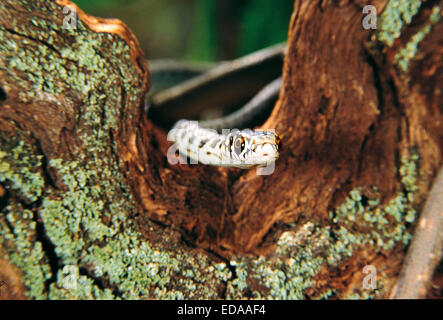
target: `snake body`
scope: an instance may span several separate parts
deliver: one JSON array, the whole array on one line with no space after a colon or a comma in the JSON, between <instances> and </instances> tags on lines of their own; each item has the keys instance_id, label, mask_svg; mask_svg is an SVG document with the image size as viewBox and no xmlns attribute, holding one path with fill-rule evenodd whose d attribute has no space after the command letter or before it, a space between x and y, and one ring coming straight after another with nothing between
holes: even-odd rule
<instances>
[{"instance_id":1,"label":"snake body","mask_svg":"<svg viewBox=\"0 0 443 320\"><path fill-rule=\"evenodd\" d=\"M180 119L185 109L192 118L197 115L196 111L201 111L213 105L221 107L241 101L257 87L262 89L242 107L229 115L218 118L200 121L180 120L173 125L168 134L168 140L173 142L180 154L190 159L192 163L247 169L257 167L267 167L279 157L279 137L272 130L224 129L225 128L242 128L249 127L265 119L278 97L281 85L281 77L273 78L281 73L283 55L286 45L280 44L232 61L222 63L212 68L205 66L200 67L166 61L151 62L153 77L153 89L148 98L145 111L165 127L169 127L174 116Z\"/></svg>"},{"instance_id":2,"label":"snake body","mask_svg":"<svg viewBox=\"0 0 443 320\"><path fill-rule=\"evenodd\" d=\"M181 154L190 158L192 163L199 162L203 164L210 165L246 169L258 167L265 167L277 159L279 155L279 148L280 138L272 131L254 131L249 129L241 130L236 129L230 130L223 130L221 135L215 129L210 129L199 126L197 121L179 120L168 133L168 140L174 142Z\"/></svg>"},{"instance_id":3,"label":"snake body","mask_svg":"<svg viewBox=\"0 0 443 320\"><path fill-rule=\"evenodd\" d=\"M214 65L177 62L161 60L149 61L152 77L152 89L148 96L146 110L149 118L159 126L169 130L179 119L208 119L207 115L212 111L216 115L220 110L223 116L248 103L261 90L276 79L281 77L284 55L286 44L279 44L250 54L231 61L225 61ZM248 112L236 113L236 121L242 118L250 120L249 123L237 125L227 118L223 122L222 128L246 128L263 122L267 117L275 102L279 86L270 98L259 101L255 100L252 106L248 107ZM249 114L254 114L252 120Z\"/></svg>"}]
</instances>

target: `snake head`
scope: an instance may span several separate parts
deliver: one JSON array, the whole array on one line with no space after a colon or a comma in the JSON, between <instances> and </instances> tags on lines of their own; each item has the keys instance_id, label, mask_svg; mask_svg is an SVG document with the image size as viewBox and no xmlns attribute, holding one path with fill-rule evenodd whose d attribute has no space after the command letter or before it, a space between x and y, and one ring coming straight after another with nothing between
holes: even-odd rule
<instances>
[{"instance_id":1,"label":"snake head","mask_svg":"<svg viewBox=\"0 0 443 320\"><path fill-rule=\"evenodd\" d=\"M234 130L227 135L226 144L230 153L232 164L237 167L242 168L265 167L271 162L276 160L279 156L280 139L278 135L271 131L254 131L247 129L242 131Z\"/></svg>"}]
</instances>

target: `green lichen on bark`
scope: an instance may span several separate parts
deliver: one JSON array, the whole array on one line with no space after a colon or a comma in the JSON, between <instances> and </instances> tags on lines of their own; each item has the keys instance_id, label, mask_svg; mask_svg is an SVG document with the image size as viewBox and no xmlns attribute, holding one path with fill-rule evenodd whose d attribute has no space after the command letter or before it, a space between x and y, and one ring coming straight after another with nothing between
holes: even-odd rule
<instances>
[{"instance_id":1,"label":"green lichen on bark","mask_svg":"<svg viewBox=\"0 0 443 320\"><path fill-rule=\"evenodd\" d=\"M151 298L218 298L217 289L221 281L228 278L229 269L225 268L219 272L209 258L199 254L188 254L185 250L178 248L173 252L156 248L150 242L142 240L129 216L132 211L131 198L125 190L113 188L110 183L116 183L116 172L104 170L100 172L100 182L94 180L98 172L85 170L72 163L65 163L58 161L50 162L61 174L69 190L61 195L63 200L44 199L40 213L48 235L56 247L56 251L65 265L78 266L87 265L92 267L97 278L104 277L118 287L116 297L128 299ZM62 280L58 279L57 283L50 284L50 298L63 298L74 297L78 299L89 298L91 289L87 285L88 295L80 284L75 287L75 291L64 289ZM107 198L102 200L101 190L106 190ZM99 189L89 182L101 183ZM128 200L116 201L124 195ZM109 293L100 291L98 292L109 297ZM103 222L104 217L109 219L108 223Z\"/></svg>"},{"instance_id":2,"label":"green lichen on bark","mask_svg":"<svg viewBox=\"0 0 443 320\"><path fill-rule=\"evenodd\" d=\"M130 195L122 188L114 187L123 183L120 175L105 168L87 170L76 161L53 160L49 162L60 174L68 190L44 194L39 212L45 229L54 246L61 263L56 280L45 291L45 283L51 276L47 258L35 236L35 225L31 212L16 204L5 207L1 222L3 242L9 241L9 259L23 271L25 282L29 289L28 296L40 299L48 297L54 299L169 298L220 298L216 289L222 282L227 283L227 298L243 298L248 295L253 298L298 299L304 298L304 291L316 284L312 279L323 265L337 265L352 255L358 246L369 245L389 251L398 242L407 243L410 236L404 224L414 221L413 194L417 187L417 156L413 155L410 159L403 159L399 172L402 184L398 194L386 205L381 205L378 198L364 200L361 192L358 188L350 192L349 197L336 209L330 213L331 225L324 227L309 222L297 230L284 233L278 242L276 251L272 258L247 256L231 259L229 268L225 263L216 264L204 255L192 254L181 248L173 251L163 249L141 238L128 215L133 209ZM89 265L95 273L90 275L68 274L62 272L67 265L76 270ZM93 281L102 278L107 279L119 289L99 288ZM32 157L36 151L18 141L10 146L20 145L21 149L29 151L24 158ZM377 297L378 289L371 292L363 292L350 297ZM27 170L34 172L42 163L30 161ZM97 146L92 145L85 157L97 156ZM67 279L73 275L75 286L67 286ZM319 297L326 297L335 291L331 288ZM32 184L36 177L26 179L25 183ZM354 232L366 227L372 232ZM101 198L105 187L109 198ZM254 289L253 282L260 285L261 290ZM9 230L8 223L13 226L14 232ZM116 197L123 197L120 202L116 202ZM318 255L319 249L326 254ZM104 217L108 218L108 223L103 222ZM152 232L158 232L153 225ZM230 272L235 269L235 276Z\"/></svg>"},{"instance_id":3,"label":"green lichen on bark","mask_svg":"<svg viewBox=\"0 0 443 320\"><path fill-rule=\"evenodd\" d=\"M179 243L172 249L145 239L139 234L134 218L135 202L123 178L123 167L118 158L119 151L116 143L111 137L114 131L131 113L127 114L121 109L123 96L131 101L142 95L141 90L134 82L134 69L127 44L115 35L91 32L80 20L76 29L66 29L50 20L42 13L38 19L30 19L30 25L13 23L13 31L0 26L0 70L7 70L12 82L29 82L31 87L21 93L22 102L45 97L76 96L80 101L76 115L78 145L71 146L76 159L46 159L47 164L61 179L65 189L56 189L45 182L42 156L21 137L0 142L0 182L11 187L16 195L0 211L0 240L2 252L7 252L7 259L21 270L28 297L39 299L128 299L151 298L159 299L220 298L276 298L287 299L302 298L306 289L315 285L314 278L322 266L338 265L363 245L375 246L380 250L389 250L398 243L406 243L410 240L404 224L413 221L415 214L412 206L414 189L416 184L416 156L404 161L400 171L403 189L389 204L381 205L376 198L365 202L360 189L353 190L345 203L330 214L330 225L326 227L310 223L282 234L273 257L242 256L233 258L229 263L216 263L206 255L194 251ZM41 230L53 246L58 261L52 261L55 276L51 270L49 258L37 234L37 222L40 218ZM42 7L53 11L62 9L51 2L36 1L26 7L29 12L40 11ZM153 233L165 232L157 226L148 222L146 228ZM334 293L331 288L320 296L325 297ZM219 292L226 283L226 293ZM111 57L103 52L114 52ZM376 296L375 291L365 295Z\"/></svg>"},{"instance_id":4,"label":"green lichen on bark","mask_svg":"<svg viewBox=\"0 0 443 320\"><path fill-rule=\"evenodd\" d=\"M48 192L43 199L39 212L47 235L53 244L61 265L57 273L56 281L51 283L47 292L44 284L52 276L45 253L35 235L36 223L31 211L16 203L6 206L2 211L0 222L2 247L8 251L8 259L22 270L24 277L24 283L29 289L27 296L38 299L102 299L123 298L128 299L151 298L219 298L217 289L221 282L229 280L230 272L224 263L213 263L206 255L188 253L182 249L171 251L156 248L147 241L143 241L126 215L133 209L125 203L110 203L106 200L102 202L100 193L87 183L92 176L85 176L84 170L73 164L61 165L60 161L51 161L59 169L69 190L65 192ZM119 289L112 291L108 288L99 288L94 282L95 278L106 278ZM85 265L91 266L95 273L90 276L72 272L64 273L64 269L76 270ZM112 215L111 222L106 225L101 218ZM53 200L57 193L62 200ZM32 184L31 180L25 182ZM114 190L109 189L108 194Z\"/></svg>"},{"instance_id":5,"label":"green lichen on bark","mask_svg":"<svg viewBox=\"0 0 443 320\"><path fill-rule=\"evenodd\" d=\"M406 72L409 66L410 60L414 58L418 51L418 46L421 41L431 32L432 26L440 21L443 13L439 6L434 6L430 15L428 23L424 26L415 34L411 38L402 49L401 48L394 58L394 62L399 66L402 71Z\"/></svg>"},{"instance_id":6,"label":"green lichen on bark","mask_svg":"<svg viewBox=\"0 0 443 320\"><path fill-rule=\"evenodd\" d=\"M118 116L127 115L116 107L122 104L122 89L127 90L127 99L132 100L141 95L142 88L134 85L135 68L130 61L130 50L128 45L116 35L108 33L99 33L91 32L79 19L76 28L65 28L61 22L57 23L47 18L53 15L46 11L53 11L64 17L63 8L55 4L44 1L36 1L30 6L42 14L29 20L29 25L21 23L13 23L10 30L0 25L0 51L3 57L0 61L0 66L15 80L20 83L24 80L31 84L31 88L20 93L22 100L27 101L44 96L48 97L55 97L65 94L70 96L75 95L86 102L89 110L83 114L84 120L89 122L94 129L105 131L115 127Z\"/></svg>"},{"instance_id":7,"label":"green lichen on bark","mask_svg":"<svg viewBox=\"0 0 443 320\"><path fill-rule=\"evenodd\" d=\"M8 260L23 271L23 282L29 289L29 295L39 299L46 299L45 282L51 277L51 273L48 259L42 249L42 243L37 238L37 223L33 206L43 193L44 181L41 171L42 161L42 156L37 154L37 150L24 140L24 136L20 134L9 134L5 136L0 135L0 181L2 186L15 196L6 201L0 208L0 251L5 253Z\"/></svg>"},{"instance_id":8,"label":"green lichen on bark","mask_svg":"<svg viewBox=\"0 0 443 320\"><path fill-rule=\"evenodd\" d=\"M400 37L404 28L412 22L412 18L418 13L422 4L422 1L414 0L409 0L405 1L401 0L389 0L379 19L376 36L378 41L389 47L393 45L394 41ZM442 11L438 4L432 8L428 21L414 34L411 37L403 47L398 50L394 57L394 62L404 73L408 70L410 62L417 55L420 42L431 32L433 25L437 24L441 19L442 15Z\"/></svg>"},{"instance_id":9,"label":"green lichen on bark","mask_svg":"<svg viewBox=\"0 0 443 320\"><path fill-rule=\"evenodd\" d=\"M12 190L18 192L30 202L34 202L41 196L44 185L44 180L41 174L41 161L43 157L35 154L33 148L22 140L18 140L12 136L0 137L0 183L9 183Z\"/></svg>"},{"instance_id":10,"label":"green lichen on bark","mask_svg":"<svg viewBox=\"0 0 443 320\"><path fill-rule=\"evenodd\" d=\"M42 243L36 239L36 223L33 217L33 213L18 203L11 203L0 211L0 243L1 251L6 253L8 260L19 268L23 273L23 283L29 289L28 296L38 299L44 299L48 296L45 291L45 284L51 277L51 272L48 259L42 248Z\"/></svg>"},{"instance_id":11,"label":"green lichen on bark","mask_svg":"<svg viewBox=\"0 0 443 320\"><path fill-rule=\"evenodd\" d=\"M49 19L52 11L62 13L62 8L51 2L37 1L26 10L41 12L38 18L30 19L31 27L13 22L11 28L0 27L0 51L2 55L0 67L8 72L8 81L31 84L29 88L20 93L21 102L28 102L45 97L55 99L59 96L75 97L80 100L75 113L77 143L70 146L75 159L45 159L48 165L62 181L64 188L58 189L49 186L42 192L43 180L41 175L32 175L37 165L33 163L17 168L21 160L38 153L34 150L27 150L16 156L8 150L1 154L3 175L13 187L39 203L32 213L41 220L41 229L53 247L57 258L54 277L48 265L48 252L43 252L37 239L28 235L35 231L35 223L22 224L16 217L24 214L24 208L15 202L3 208L1 241L9 249L7 258L22 271L25 284L28 288L27 295L32 298L81 299L140 298L219 298L219 286L231 276L226 264L213 262L205 255L181 247L174 250L160 248L142 238L130 217L134 215L134 199L123 179L118 147L113 137L118 126L133 115L122 108L144 95L131 60L129 46L115 34L91 32L79 19L76 29L67 29ZM110 283L110 288L98 285L98 283ZM17 148L23 148L23 142L17 141ZM43 271L36 274L35 265ZM36 248L34 253L23 248ZM155 226L148 225L154 232Z\"/></svg>"},{"instance_id":12,"label":"green lichen on bark","mask_svg":"<svg viewBox=\"0 0 443 320\"><path fill-rule=\"evenodd\" d=\"M414 221L416 214L413 207L414 193L417 189L418 177L417 165L418 161L418 155L414 154L407 158L403 158L399 173L401 177L401 183L397 195L386 204L380 204L380 196L368 200L358 187L351 191L348 198L338 207L330 213L330 225L322 226L309 222L297 230L284 232L278 242L276 251L270 258L245 256L232 259L231 264L235 269L236 278L229 283L227 294L228 298L242 298L246 294L253 298L260 299L303 299L305 290L315 286L315 276L323 266L334 267L344 262L360 248L364 246L387 251L393 249L396 244L407 245L412 235L407 230L407 225ZM378 279L376 289L369 291L364 290L346 298L371 298L380 297L383 293L383 279ZM331 287L315 298L325 298L337 292Z\"/></svg>"},{"instance_id":13,"label":"green lichen on bark","mask_svg":"<svg viewBox=\"0 0 443 320\"><path fill-rule=\"evenodd\" d=\"M410 24L413 18L418 12L421 6L422 2L418 0L389 0L380 17L377 27L377 39L386 45L391 46L395 40L400 37L402 29L406 25Z\"/></svg>"}]
</instances>

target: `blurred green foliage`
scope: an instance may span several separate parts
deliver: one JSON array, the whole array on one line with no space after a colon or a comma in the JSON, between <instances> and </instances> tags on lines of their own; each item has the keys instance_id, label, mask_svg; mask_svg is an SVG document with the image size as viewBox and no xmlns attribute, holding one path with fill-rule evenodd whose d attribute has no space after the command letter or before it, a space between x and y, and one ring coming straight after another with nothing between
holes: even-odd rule
<instances>
[{"instance_id":1,"label":"blurred green foliage","mask_svg":"<svg viewBox=\"0 0 443 320\"><path fill-rule=\"evenodd\" d=\"M293 0L143 0L73 0L76 4L89 14L100 17L120 19L127 24L137 37L148 59L169 58L204 61L213 61L231 59L286 40L289 22L293 7Z\"/></svg>"}]
</instances>

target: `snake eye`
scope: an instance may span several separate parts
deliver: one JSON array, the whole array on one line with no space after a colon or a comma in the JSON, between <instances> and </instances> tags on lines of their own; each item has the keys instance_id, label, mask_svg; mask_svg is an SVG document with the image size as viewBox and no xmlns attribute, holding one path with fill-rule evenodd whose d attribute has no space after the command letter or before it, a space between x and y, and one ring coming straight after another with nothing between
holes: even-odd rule
<instances>
[{"instance_id":1,"label":"snake eye","mask_svg":"<svg viewBox=\"0 0 443 320\"><path fill-rule=\"evenodd\" d=\"M242 136L240 136L236 138L234 142L234 152L238 155L240 155L243 151L245 148L245 138Z\"/></svg>"}]
</instances>

